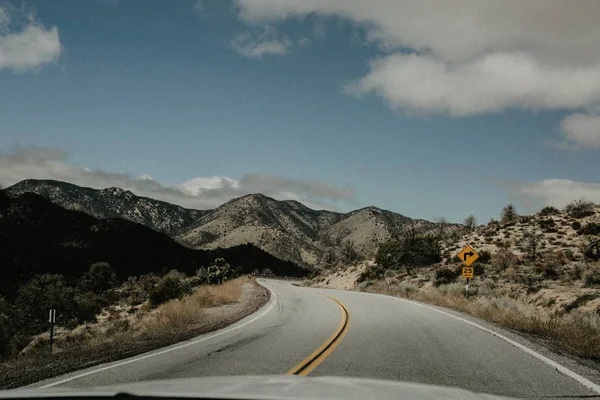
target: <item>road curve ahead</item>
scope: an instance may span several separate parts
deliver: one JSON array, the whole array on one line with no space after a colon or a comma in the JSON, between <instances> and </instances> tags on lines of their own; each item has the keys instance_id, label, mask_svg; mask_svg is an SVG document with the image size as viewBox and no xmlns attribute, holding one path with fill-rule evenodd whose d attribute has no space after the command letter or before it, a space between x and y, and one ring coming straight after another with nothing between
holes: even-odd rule
<instances>
[{"instance_id":1,"label":"road curve ahead","mask_svg":"<svg viewBox=\"0 0 600 400\"><path fill-rule=\"evenodd\" d=\"M32 385L38 387L58 386L85 387L152 380L209 376L295 374L313 376L343 376L394 380L452 386L479 392L518 397L558 397L600 396L600 387L587 388L578 376L571 377L525 351L465 321L427 307L400 299L364 293L298 287L284 281L262 280L263 284L273 292L272 300L259 311L226 329L136 357L80 371Z\"/></svg>"}]
</instances>

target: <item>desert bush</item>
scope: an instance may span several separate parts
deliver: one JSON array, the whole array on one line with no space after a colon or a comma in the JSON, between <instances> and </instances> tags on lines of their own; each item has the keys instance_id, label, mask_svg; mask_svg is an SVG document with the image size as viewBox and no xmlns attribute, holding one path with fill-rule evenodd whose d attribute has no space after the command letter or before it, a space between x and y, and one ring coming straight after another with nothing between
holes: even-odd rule
<instances>
[{"instance_id":1,"label":"desert bush","mask_svg":"<svg viewBox=\"0 0 600 400\"><path fill-rule=\"evenodd\" d=\"M574 201L570 203L565 207L565 211L571 216L575 218L583 218L594 214L594 209L595 205L591 202L583 199L579 199Z\"/></svg>"},{"instance_id":2,"label":"desert bush","mask_svg":"<svg viewBox=\"0 0 600 400\"><path fill-rule=\"evenodd\" d=\"M376 280L380 278L384 275L385 268L379 264L371 265L366 267L364 271L360 274L356 280L356 283L361 283L367 281L371 281Z\"/></svg>"},{"instance_id":3,"label":"desert bush","mask_svg":"<svg viewBox=\"0 0 600 400\"><path fill-rule=\"evenodd\" d=\"M586 286L591 287L600 285L600 269L598 268L593 268L584 273L584 281Z\"/></svg>"},{"instance_id":4,"label":"desert bush","mask_svg":"<svg viewBox=\"0 0 600 400\"><path fill-rule=\"evenodd\" d=\"M571 225L572 229L576 230L576 231L580 229L581 227L581 223L578 221L573 221Z\"/></svg>"},{"instance_id":5,"label":"desert bush","mask_svg":"<svg viewBox=\"0 0 600 400\"><path fill-rule=\"evenodd\" d=\"M541 215L547 216L548 215L555 215L560 213L560 210L555 207L551 206L546 206L541 209L540 214Z\"/></svg>"},{"instance_id":6,"label":"desert bush","mask_svg":"<svg viewBox=\"0 0 600 400\"><path fill-rule=\"evenodd\" d=\"M513 204L507 204L503 209L501 213L501 223L504 224L509 224L514 223L517 221L519 217Z\"/></svg>"},{"instance_id":7,"label":"desert bush","mask_svg":"<svg viewBox=\"0 0 600 400\"><path fill-rule=\"evenodd\" d=\"M448 268L441 268L437 270L436 269L435 274L434 285L437 286L443 285L455 282L459 275L456 270Z\"/></svg>"},{"instance_id":8,"label":"desert bush","mask_svg":"<svg viewBox=\"0 0 600 400\"><path fill-rule=\"evenodd\" d=\"M173 275L166 275L159 281L155 287L150 290L149 297L150 303L153 308L172 299L178 299L189 293L189 287L186 286L181 278Z\"/></svg>"},{"instance_id":9,"label":"desert bush","mask_svg":"<svg viewBox=\"0 0 600 400\"><path fill-rule=\"evenodd\" d=\"M486 250L482 250L484 251L479 252L479 256L480 256L477 262L483 264L489 264L492 258L492 254L488 251Z\"/></svg>"},{"instance_id":10,"label":"desert bush","mask_svg":"<svg viewBox=\"0 0 600 400\"><path fill-rule=\"evenodd\" d=\"M494 268L500 270L504 271L509 267L516 265L518 260L516 255L507 249L502 248L492 255L491 264Z\"/></svg>"},{"instance_id":11,"label":"desert bush","mask_svg":"<svg viewBox=\"0 0 600 400\"><path fill-rule=\"evenodd\" d=\"M590 222L580 228L577 232L578 234L583 235L600 235L600 223L598 223Z\"/></svg>"},{"instance_id":12,"label":"desert bush","mask_svg":"<svg viewBox=\"0 0 600 400\"><path fill-rule=\"evenodd\" d=\"M234 277L234 271L231 269L229 264L222 258L216 258L213 265L212 265L207 268L206 279L207 284L220 284Z\"/></svg>"},{"instance_id":13,"label":"desert bush","mask_svg":"<svg viewBox=\"0 0 600 400\"><path fill-rule=\"evenodd\" d=\"M412 229L410 229L401 236L387 241L382 244L378 250L375 260L377 264L385 268L396 269L403 267L430 265L441 261L440 247L436 238L428 235L419 235Z\"/></svg>"},{"instance_id":14,"label":"desert bush","mask_svg":"<svg viewBox=\"0 0 600 400\"><path fill-rule=\"evenodd\" d=\"M77 287L83 292L89 292L97 294L101 294L116 287L119 283L117 276L113 268L107 262L97 262L90 265L89 269L81 278Z\"/></svg>"},{"instance_id":15,"label":"desert bush","mask_svg":"<svg viewBox=\"0 0 600 400\"><path fill-rule=\"evenodd\" d=\"M579 296L572 302L566 305L565 306L565 312L569 313L570 312L575 309L599 297L599 295L597 294L584 294L580 296Z\"/></svg>"}]
</instances>

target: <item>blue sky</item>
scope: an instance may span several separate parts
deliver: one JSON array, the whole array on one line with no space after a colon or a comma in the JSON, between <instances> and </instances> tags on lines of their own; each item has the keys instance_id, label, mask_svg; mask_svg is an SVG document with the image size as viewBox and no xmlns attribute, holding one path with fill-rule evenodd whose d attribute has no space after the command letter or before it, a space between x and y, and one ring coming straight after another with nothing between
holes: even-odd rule
<instances>
[{"instance_id":1,"label":"blue sky","mask_svg":"<svg viewBox=\"0 0 600 400\"><path fill-rule=\"evenodd\" d=\"M599 92L594 77L600 77L600 61L590 54L598 45L584 34L600 33L590 22L586 32L575 32L578 51L567 43L550 48L527 38L515 39L482 13L466 40L451 24L441 33L429 28L413 31L403 14L417 20L432 16L402 2L388 10L374 2L381 14L358 5L328 5L324 2L214 1L54 1L0 2L0 163L0 183L6 186L26 177L62 179L94 187L123 186L139 194L169 200L189 207L209 208L247 192L260 192L282 199L297 199L308 205L346 211L371 204L413 217L431 219L443 216L456 223L472 212L483 222L497 216L503 205L513 201L524 214L545 204L562 205L579 196L600 202L598 175L600 141ZM585 25L592 10L582 8L564 23ZM552 40L550 27L526 21L533 38L544 32ZM481 27L497 26L488 43L468 43L482 36ZM523 21L518 6L513 7L511 21ZM439 9L434 16L445 22L449 13ZM467 13L453 8L458 21ZM30 33L28 40L15 40Z\"/></svg>"}]
</instances>

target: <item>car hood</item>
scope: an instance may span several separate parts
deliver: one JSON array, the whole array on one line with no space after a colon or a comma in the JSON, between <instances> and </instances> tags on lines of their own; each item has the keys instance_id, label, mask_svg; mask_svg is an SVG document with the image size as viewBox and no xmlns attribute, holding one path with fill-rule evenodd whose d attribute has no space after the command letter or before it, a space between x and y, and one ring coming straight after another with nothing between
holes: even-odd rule
<instances>
[{"instance_id":1,"label":"car hood","mask_svg":"<svg viewBox=\"0 0 600 400\"><path fill-rule=\"evenodd\" d=\"M83 389L71 388L19 389L0 392L0 399L71 397L109 397L127 395L143 397L207 398L220 399L262 399L266 400L277 399L332 399L336 400L373 399L385 399L389 398L400 399L506 399L502 397L477 393L455 388L402 382L339 377L262 376L233 376L229 377L209 377L141 382Z\"/></svg>"}]
</instances>

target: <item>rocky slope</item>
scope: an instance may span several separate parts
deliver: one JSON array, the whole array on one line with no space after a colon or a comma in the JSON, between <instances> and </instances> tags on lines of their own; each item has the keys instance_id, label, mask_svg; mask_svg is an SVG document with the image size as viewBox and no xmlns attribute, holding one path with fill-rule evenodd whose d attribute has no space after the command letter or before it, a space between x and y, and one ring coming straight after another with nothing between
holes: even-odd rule
<instances>
[{"instance_id":1,"label":"rocky slope","mask_svg":"<svg viewBox=\"0 0 600 400\"><path fill-rule=\"evenodd\" d=\"M170 233L191 223L207 213L207 211L188 209L165 202L135 195L131 192L119 188L113 187L100 190L79 186L65 182L49 180L31 180L22 181L6 189L5 192L12 197L16 197L24 193L35 193L42 196L65 209L84 212L96 218L121 218L147 226L159 232Z\"/></svg>"},{"instance_id":2,"label":"rocky slope","mask_svg":"<svg viewBox=\"0 0 600 400\"><path fill-rule=\"evenodd\" d=\"M392 233L409 223L415 223L421 230L432 230L436 224L421 220L413 220L399 214L373 207L369 207L345 214L322 210L313 210L295 201L278 201L260 194L253 194L232 200L206 215L191 225L182 229L176 236L177 240L193 247L207 249L230 246L245 243L251 243L278 257L306 265L319 265L327 252L338 253L343 246L351 244L360 255L367 257L376 251L380 243L388 239Z\"/></svg>"}]
</instances>

